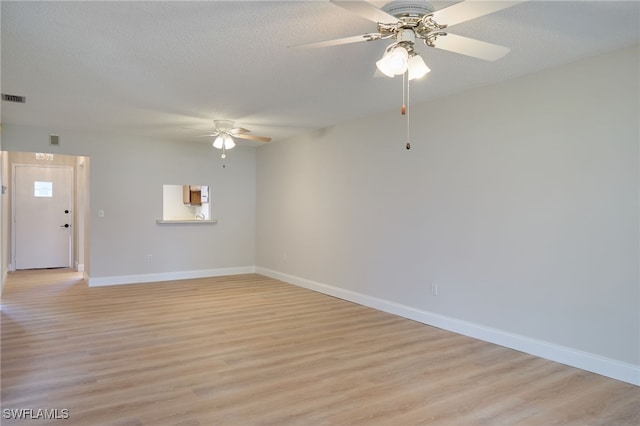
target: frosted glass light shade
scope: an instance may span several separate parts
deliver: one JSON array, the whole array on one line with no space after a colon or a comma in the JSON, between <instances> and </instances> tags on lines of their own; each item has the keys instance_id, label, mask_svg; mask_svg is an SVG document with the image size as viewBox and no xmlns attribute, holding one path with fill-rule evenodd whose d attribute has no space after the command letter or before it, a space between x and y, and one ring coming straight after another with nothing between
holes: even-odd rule
<instances>
[{"instance_id":1,"label":"frosted glass light shade","mask_svg":"<svg viewBox=\"0 0 640 426\"><path fill-rule=\"evenodd\" d=\"M430 68L426 65L423 59L419 55L415 55L408 59L408 76L409 80L420 78L430 72Z\"/></svg>"},{"instance_id":2,"label":"frosted glass light shade","mask_svg":"<svg viewBox=\"0 0 640 426\"><path fill-rule=\"evenodd\" d=\"M213 145L213 147L218 149L222 149L223 145L223 140L222 135L218 135L214 140Z\"/></svg>"},{"instance_id":3,"label":"frosted glass light shade","mask_svg":"<svg viewBox=\"0 0 640 426\"><path fill-rule=\"evenodd\" d=\"M236 145L231 136L227 134L225 134L223 135L224 141L224 145L225 149L232 149Z\"/></svg>"},{"instance_id":4,"label":"frosted glass light shade","mask_svg":"<svg viewBox=\"0 0 640 426\"><path fill-rule=\"evenodd\" d=\"M231 136L225 133L223 133L218 135L215 139L213 143L213 147L218 149L222 149L223 147L226 149L232 149L236 145Z\"/></svg>"},{"instance_id":5,"label":"frosted glass light shade","mask_svg":"<svg viewBox=\"0 0 640 426\"><path fill-rule=\"evenodd\" d=\"M408 51L402 46L398 46L386 52L380 60L376 62L377 68L384 74L391 77L402 74L407 70L409 57L408 59Z\"/></svg>"}]
</instances>

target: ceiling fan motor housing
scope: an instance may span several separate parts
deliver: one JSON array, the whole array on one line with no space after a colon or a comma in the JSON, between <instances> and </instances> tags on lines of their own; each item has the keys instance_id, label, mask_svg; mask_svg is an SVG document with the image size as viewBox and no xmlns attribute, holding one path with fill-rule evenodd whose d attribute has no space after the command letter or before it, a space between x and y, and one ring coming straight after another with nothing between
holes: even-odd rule
<instances>
[{"instance_id":1,"label":"ceiling fan motor housing","mask_svg":"<svg viewBox=\"0 0 640 426\"><path fill-rule=\"evenodd\" d=\"M398 42L405 42L411 46L417 36L425 40L432 31L444 28L433 21L432 16L435 10L431 4L425 1L415 0L397 0L385 5L382 9L386 13L395 17L398 21L394 23L378 23L378 30L384 36L396 36Z\"/></svg>"},{"instance_id":2,"label":"ceiling fan motor housing","mask_svg":"<svg viewBox=\"0 0 640 426\"><path fill-rule=\"evenodd\" d=\"M411 18L418 19L433 13L435 9L432 5L425 1L397 0L389 3L382 7L382 10L391 15L394 16L400 20Z\"/></svg>"},{"instance_id":3,"label":"ceiling fan motor housing","mask_svg":"<svg viewBox=\"0 0 640 426\"><path fill-rule=\"evenodd\" d=\"M234 121L230 120L214 120L214 123L217 130L222 131L227 131L233 128L234 124Z\"/></svg>"}]
</instances>

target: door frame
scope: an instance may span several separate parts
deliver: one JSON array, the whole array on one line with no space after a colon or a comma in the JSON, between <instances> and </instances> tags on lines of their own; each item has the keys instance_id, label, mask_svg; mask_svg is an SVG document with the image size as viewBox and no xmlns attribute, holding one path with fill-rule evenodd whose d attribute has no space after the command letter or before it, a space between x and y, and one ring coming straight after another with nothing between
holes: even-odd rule
<instances>
[{"instance_id":1,"label":"door frame","mask_svg":"<svg viewBox=\"0 0 640 426\"><path fill-rule=\"evenodd\" d=\"M74 260L73 255L74 251L75 219L75 172L74 167L65 165L32 164L20 163L12 163L11 186L12 187L11 194L11 263L8 269L10 271L16 271L16 236L17 231L16 222L16 189L15 185L16 171L17 167L46 168L68 169L71 173L70 185L71 211L70 218L71 232L69 244L69 262L70 268L74 268Z\"/></svg>"}]
</instances>

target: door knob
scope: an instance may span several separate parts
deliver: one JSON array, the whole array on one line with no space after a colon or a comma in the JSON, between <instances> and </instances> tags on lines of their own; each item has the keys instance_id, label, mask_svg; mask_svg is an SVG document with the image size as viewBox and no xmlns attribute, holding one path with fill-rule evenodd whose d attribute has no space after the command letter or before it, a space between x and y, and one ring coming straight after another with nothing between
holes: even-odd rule
<instances>
[{"instance_id":1,"label":"door knob","mask_svg":"<svg viewBox=\"0 0 640 426\"><path fill-rule=\"evenodd\" d=\"M59 226L61 227L68 228L71 226L68 224L64 224L64 225Z\"/></svg>"}]
</instances>

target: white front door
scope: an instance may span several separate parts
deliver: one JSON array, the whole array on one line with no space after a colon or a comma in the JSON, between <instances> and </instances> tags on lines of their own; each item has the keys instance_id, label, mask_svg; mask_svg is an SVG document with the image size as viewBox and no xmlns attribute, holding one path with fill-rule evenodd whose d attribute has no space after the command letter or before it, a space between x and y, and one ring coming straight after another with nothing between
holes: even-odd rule
<instances>
[{"instance_id":1,"label":"white front door","mask_svg":"<svg viewBox=\"0 0 640 426\"><path fill-rule=\"evenodd\" d=\"M14 196L14 269L57 268L71 266L72 215L72 183L73 171L71 167L15 165L13 178Z\"/></svg>"}]
</instances>

